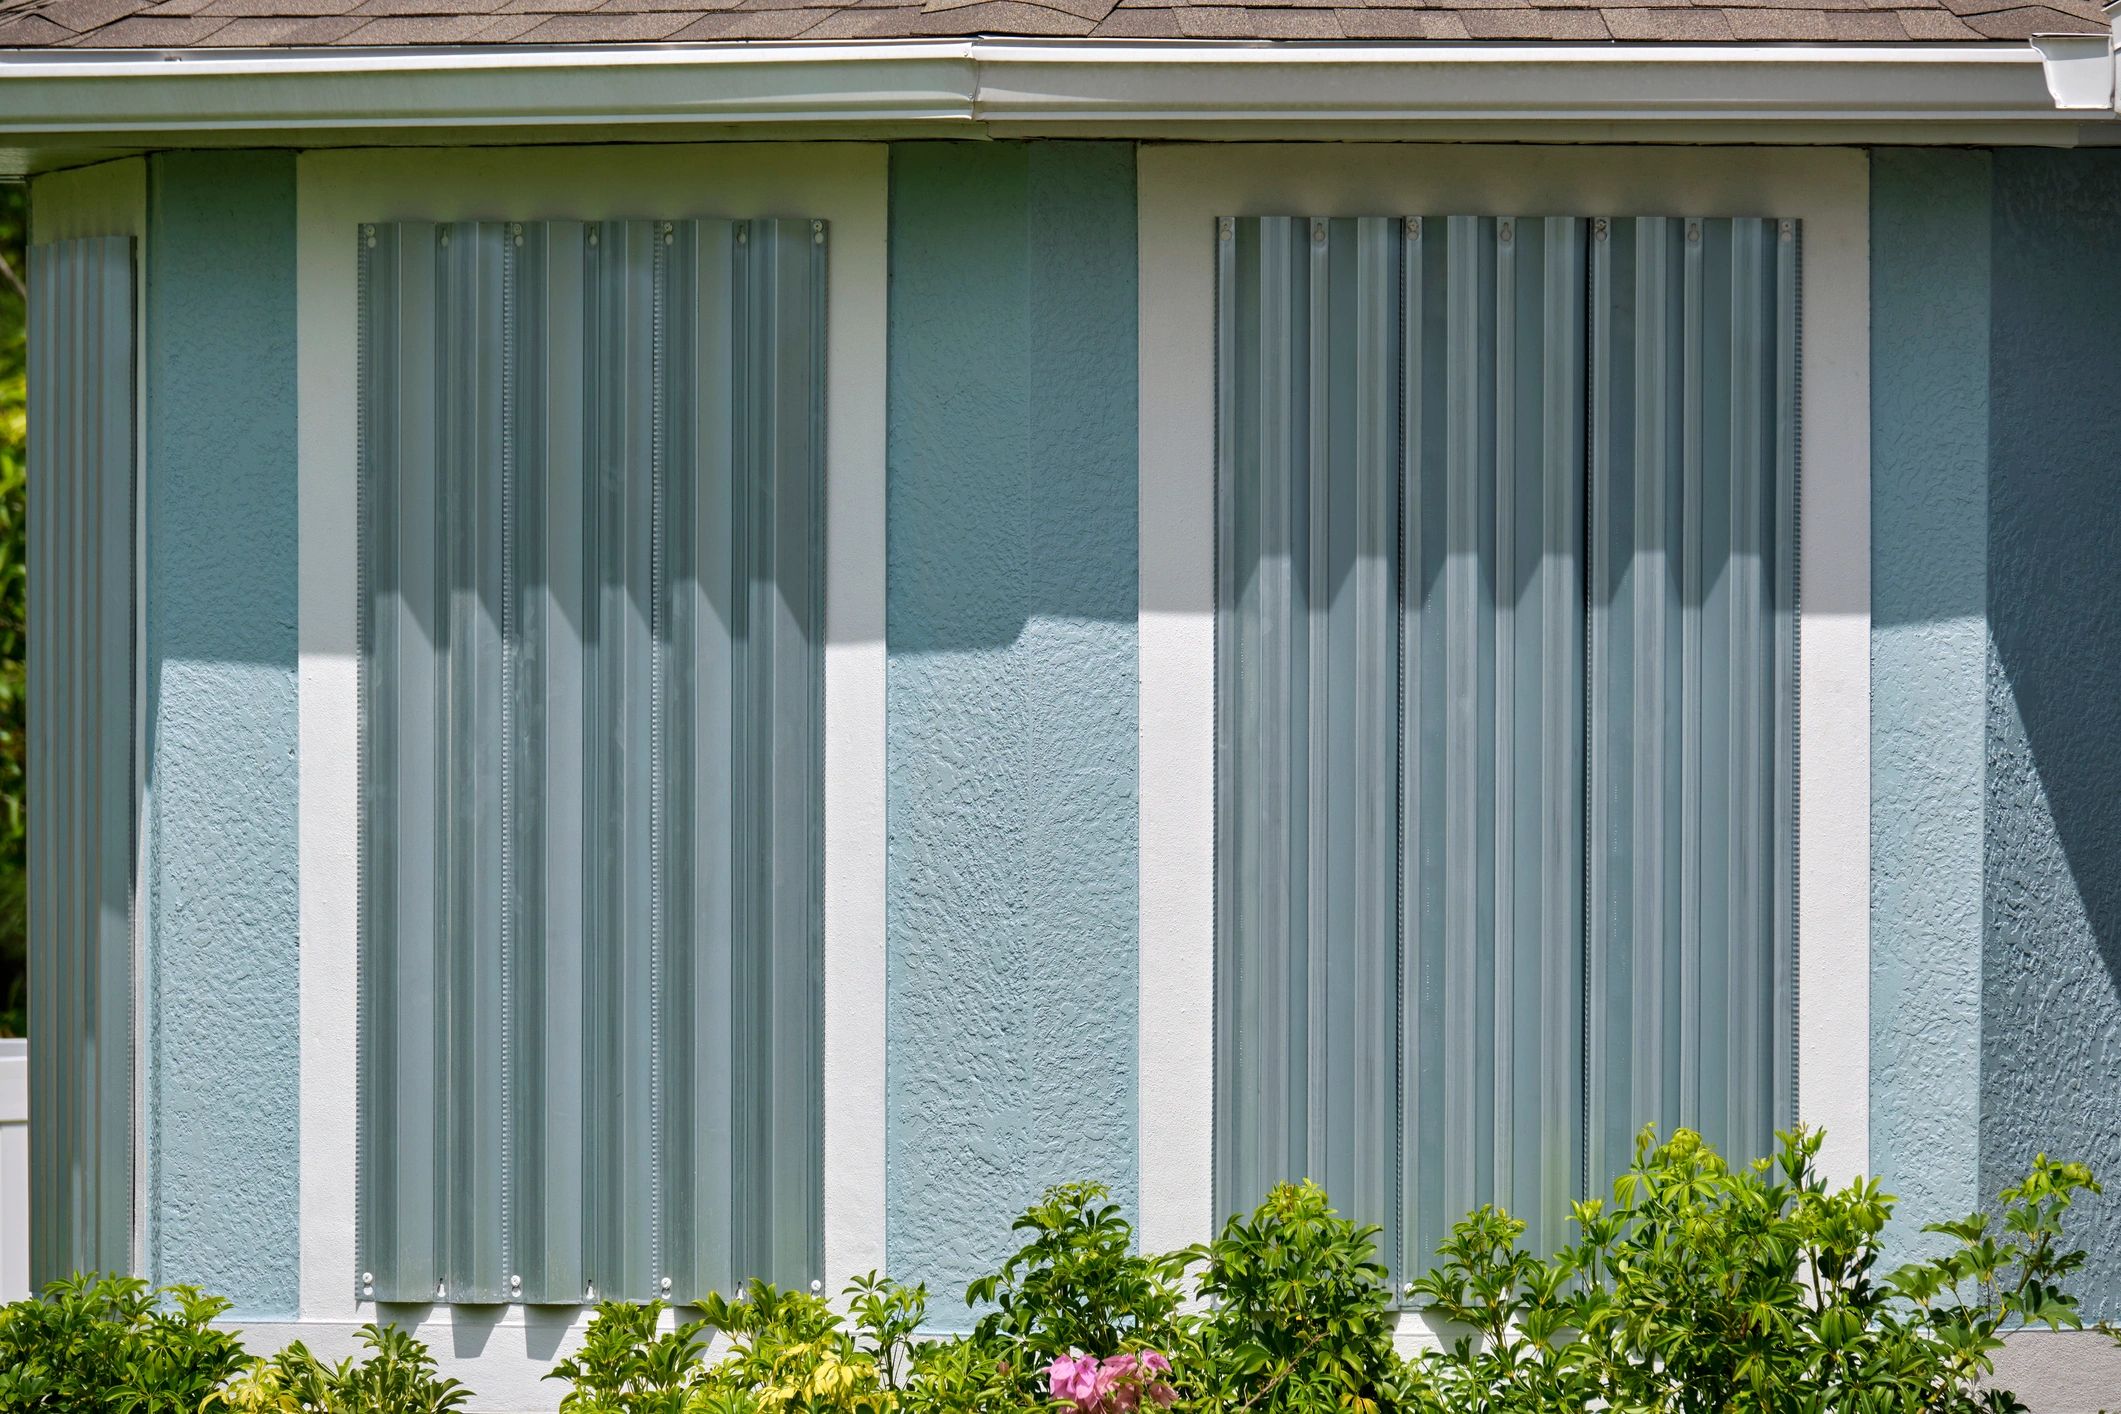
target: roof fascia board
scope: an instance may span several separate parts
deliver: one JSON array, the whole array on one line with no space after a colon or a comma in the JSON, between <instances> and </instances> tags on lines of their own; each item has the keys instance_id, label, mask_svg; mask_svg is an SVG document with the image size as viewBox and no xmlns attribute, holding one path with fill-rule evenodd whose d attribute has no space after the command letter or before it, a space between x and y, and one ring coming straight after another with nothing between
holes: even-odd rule
<instances>
[{"instance_id":1,"label":"roof fascia board","mask_svg":"<svg viewBox=\"0 0 2121 1414\"><path fill-rule=\"evenodd\" d=\"M1296 127L1530 122L1789 125L2026 125L2026 141L2056 142L2059 123L2077 122L2054 107L2039 56L2026 44L1901 45L1223 44L1181 42L954 40L933 42L341 51L13 51L0 53L0 139L22 145L95 136L164 143L212 133L307 134L426 130L881 124L917 129L1179 127L1272 123Z\"/></svg>"}]
</instances>

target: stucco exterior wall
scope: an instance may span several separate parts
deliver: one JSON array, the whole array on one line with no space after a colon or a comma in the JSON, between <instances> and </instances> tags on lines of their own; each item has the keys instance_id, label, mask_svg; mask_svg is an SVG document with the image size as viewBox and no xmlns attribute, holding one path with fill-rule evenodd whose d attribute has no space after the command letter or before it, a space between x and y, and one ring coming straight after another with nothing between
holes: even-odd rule
<instances>
[{"instance_id":1,"label":"stucco exterior wall","mask_svg":"<svg viewBox=\"0 0 2121 1414\"><path fill-rule=\"evenodd\" d=\"M1894 1235L1899 1252L1934 1250L1942 1239L1920 1233L1925 1224L1963 1215L1979 1206L1984 728L1986 716L1986 578L1991 157L1987 153L1901 149L1874 153L1872 165L1872 744L1871 1163L1900 1201Z\"/></svg>"},{"instance_id":2,"label":"stucco exterior wall","mask_svg":"<svg viewBox=\"0 0 2121 1414\"><path fill-rule=\"evenodd\" d=\"M2121 225L2121 152L2024 150L1996 152L1990 440L1985 888L1986 938L1982 988L1981 1189L1986 1196L2024 1171L2035 1152L2084 1159L2111 1181L2121 1180L2121 552L2121 496L2116 487L2115 447L2120 446L2121 288L2112 275ZM2093 1257L2079 1280L2091 1315L2121 1316L2121 1181L2104 1198L2079 1207L2074 1232Z\"/></svg>"},{"instance_id":3,"label":"stucco exterior wall","mask_svg":"<svg viewBox=\"0 0 2121 1414\"><path fill-rule=\"evenodd\" d=\"M1102 1179L1131 1211L1136 1201L1136 250L1133 145L1122 143L908 144L893 148L888 475L888 1254L893 1274L929 1283L942 1324L962 1319L962 1287L1014 1247L1008 1223L1047 1183Z\"/></svg>"},{"instance_id":4,"label":"stucco exterior wall","mask_svg":"<svg viewBox=\"0 0 2121 1414\"><path fill-rule=\"evenodd\" d=\"M148 177L144 629L147 774L148 1270L156 1280L193 1282L232 1299L238 1315L293 1313L297 1299L298 1184L297 635L294 157L281 153L176 153L150 158Z\"/></svg>"}]
</instances>

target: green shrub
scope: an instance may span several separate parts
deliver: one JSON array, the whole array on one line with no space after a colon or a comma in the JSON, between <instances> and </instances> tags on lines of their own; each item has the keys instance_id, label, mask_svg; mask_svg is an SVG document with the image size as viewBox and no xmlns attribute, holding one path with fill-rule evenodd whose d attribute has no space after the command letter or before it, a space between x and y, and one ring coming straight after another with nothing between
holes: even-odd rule
<instances>
[{"instance_id":1,"label":"green shrub","mask_svg":"<svg viewBox=\"0 0 2121 1414\"><path fill-rule=\"evenodd\" d=\"M2008 1392L1981 1387L2004 1332L2028 1325L2077 1326L2076 1302L2060 1286L2084 1255L2061 1250L2062 1221L2077 1193L2098 1189L2084 1167L2039 1159L2027 1179L2002 1193L2000 1230L1982 1215L1931 1228L1959 1242L1948 1255L1879 1275L1880 1237L1893 1203L1872 1178L1832 1189L1817 1172L1818 1133L1786 1135L1777 1158L1733 1169L1689 1130L1659 1144L1646 1129L1633 1168L1615 1184L1612 1204L1578 1203L1574 1217L1582 1240L1546 1262L1517 1249L1522 1223L1486 1208L1457 1225L1436 1269L1412 1285L1429 1310L1465 1330L1449 1350L1423 1355L1416 1369L1422 1407L1436 1411L1535 1411L1602 1407L1631 1414L1731 1411L1765 1414L1988 1414L2023 1408Z\"/></svg>"},{"instance_id":2,"label":"green shrub","mask_svg":"<svg viewBox=\"0 0 2121 1414\"><path fill-rule=\"evenodd\" d=\"M1194 1322L1181 1318L1182 1282L1191 1253L1148 1255L1134 1251L1133 1231L1101 1184L1075 1183L1054 1187L1012 1225L1027 1238L1024 1245L995 1272L968 1285L967 1305L994 1307L978 1319L971 1340L995 1366L997 1384L1012 1389L1023 1407L1043 1407L1055 1388L1056 1362L1087 1356L1100 1360L1154 1355L1173 1364L1186 1362L1193 1342Z\"/></svg>"},{"instance_id":3,"label":"green shrub","mask_svg":"<svg viewBox=\"0 0 2121 1414\"><path fill-rule=\"evenodd\" d=\"M665 1304L659 1301L642 1305L608 1300L597 1305L579 1353L556 1366L546 1378L567 1381L571 1387L561 1401L562 1414L655 1414L686 1409L685 1397L697 1388L703 1365L705 1322L693 1321L666 1332L658 1329Z\"/></svg>"},{"instance_id":4,"label":"green shrub","mask_svg":"<svg viewBox=\"0 0 2121 1414\"><path fill-rule=\"evenodd\" d=\"M196 1414L209 1395L246 1363L238 1338L209 1325L229 1304L184 1285L153 1291L144 1280L117 1276L82 1275L50 1285L43 1296L0 1307L0 1414L76 1414L90 1410L121 1414Z\"/></svg>"},{"instance_id":5,"label":"green shrub","mask_svg":"<svg viewBox=\"0 0 2121 1414\"><path fill-rule=\"evenodd\" d=\"M254 1360L240 1377L208 1400L208 1408L223 1407L231 1414L452 1414L469 1399L469 1391L456 1381L441 1378L426 1345L395 1327L367 1324L356 1335L369 1354L359 1360L347 1359L334 1366L321 1362L297 1341L270 1359Z\"/></svg>"},{"instance_id":6,"label":"green shrub","mask_svg":"<svg viewBox=\"0 0 2121 1414\"><path fill-rule=\"evenodd\" d=\"M1292 1414L1338 1409L1370 1414L1399 1407L1405 1374L1391 1342L1395 1319L1386 1271L1374 1256L1378 1228L1360 1226L1335 1214L1323 1189L1310 1182L1276 1187L1250 1218L1232 1217L1216 1240L1191 1254L1201 1265L1197 1291L1210 1304L1200 1326L1198 1369L1180 1372L1180 1380L1206 1406Z\"/></svg>"}]
</instances>

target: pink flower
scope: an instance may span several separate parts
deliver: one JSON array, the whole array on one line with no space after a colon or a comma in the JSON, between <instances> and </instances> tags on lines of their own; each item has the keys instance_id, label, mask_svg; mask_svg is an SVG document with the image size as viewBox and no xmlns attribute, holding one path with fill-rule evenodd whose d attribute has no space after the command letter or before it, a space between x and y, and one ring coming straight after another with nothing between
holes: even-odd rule
<instances>
[{"instance_id":1,"label":"pink flower","mask_svg":"<svg viewBox=\"0 0 2121 1414\"><path fill-rule=\"evenodd\" d=\"M1048 1375L1049 1389L1054 1398L1072 1403L1080 1410L1092 1409L1098 1401L1097 1377L1099 1363L1091 1357L1070 1355L1056 1358L1049 1367Z\"/></svg>"},{"instance_id":2,"label":"pink flower","mask_svg":"<svg viewBox=\"0 0 2121 1414\"><path fill-rule=\"evenodd\" d=\"M1049 1389L1055 1398L1070 1404L1081 1414L1136 1414L1145 1396L1165 1409L1176 1403L1176 1393L1161 1377L1171 1370L1167 1357L1151 1349L1139 1354L1125 1352L1103 1359L1074 1353L1053 1360L1048 1373Z\"/></svg>"}]
</instances>

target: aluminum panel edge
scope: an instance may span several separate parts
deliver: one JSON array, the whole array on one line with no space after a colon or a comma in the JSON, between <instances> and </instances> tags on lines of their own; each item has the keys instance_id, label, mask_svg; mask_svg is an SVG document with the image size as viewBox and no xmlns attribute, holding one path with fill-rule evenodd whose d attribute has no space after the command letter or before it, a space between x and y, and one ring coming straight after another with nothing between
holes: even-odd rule
<instances>
[{"instance_id":1,"label":"aluminum panel edge","mask_svg":"<svg viewBox=\"0 0 2121 1414\"><path fill-rule=\"evenodd\" d=\"M134 754L135 280L133 238L109 235L41 243L30 248L30 657L29 746L31 808L44 824L30 836L29 967L45 979L31 992L31 1123L39 1138L31 1152L30 1277L36 1286L78 1270L133 1271L135 1065L133 1047Z\"/></svg>"}]
</instances>

